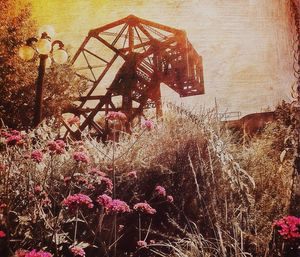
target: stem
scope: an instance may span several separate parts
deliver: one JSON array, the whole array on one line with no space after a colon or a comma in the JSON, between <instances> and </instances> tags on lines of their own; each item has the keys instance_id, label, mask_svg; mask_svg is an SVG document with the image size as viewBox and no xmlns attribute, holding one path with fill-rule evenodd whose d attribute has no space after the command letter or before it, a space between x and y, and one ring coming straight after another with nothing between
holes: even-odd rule
<instances>
[{"instance_id":1,"label":"stem","mask_svg":"<svg viewBox=\"0 0 300 257\"><path fill-rule=\"evenodd\" d=\"M75 222L74 237L74 244L76 241L77 230L78 220L78 209L77 207L76 213Z\"/></svg>"},{"instance_id":2,"label":"stem","mask_svg":"<svg viewBox=\"0 0 300 257\"><path fill-rule=\"evenodd\" d=\"M113 196L114 200L116 196L116 180L115 163L115 143L116 139L115 134L115 125L113 122L113 149L112 160L113 178ZM114 217L114 245L113 256L116 257L116 252L117 242L116 244L117 236L117 222L116 218L117 214L115 214Z\"/></svg>"},{"instance_id":3,"label":"stem","mask_svg":"<svg viewBox=\"0 0 300 257\"><path fill-rule=\"evenodd\" d=\"M139 212L138 217L138 229L139 231L138 230L139 236L139 241L141 241L141 215Z\"/></svg>"}]
</instances>

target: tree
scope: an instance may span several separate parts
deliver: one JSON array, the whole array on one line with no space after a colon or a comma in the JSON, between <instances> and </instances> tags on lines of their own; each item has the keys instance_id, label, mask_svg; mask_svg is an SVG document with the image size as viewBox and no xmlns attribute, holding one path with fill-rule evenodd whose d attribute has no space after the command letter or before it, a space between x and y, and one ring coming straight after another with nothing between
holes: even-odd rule
<instances>
[{"instance_id":1,"label":"tree","mask_svg":"<svg viewBox=\"0 0 300 257\"><path fill-rule=\"evenodd\" d=\"M33 118L34 109L35 83L37 76L37 67L38 57L37 53L33 60L26 62L18 57L18 51L21 45L25 42L27 38L34 36L37 30L35 22L31 19L31 7L23 1L20 8L20 1L14 0L1 0L0 18L1 16L0 25L0 117L6 126L16 129L27 129L31 127ZM80 80L76 75L70 64L60 65L52 64L51 68L47 69L45 76L44 87L43 118L49 117L55 115L60 115L61 110L72 103L84 88L83 87L84 81Z\"/></svg>"}]
</instances>

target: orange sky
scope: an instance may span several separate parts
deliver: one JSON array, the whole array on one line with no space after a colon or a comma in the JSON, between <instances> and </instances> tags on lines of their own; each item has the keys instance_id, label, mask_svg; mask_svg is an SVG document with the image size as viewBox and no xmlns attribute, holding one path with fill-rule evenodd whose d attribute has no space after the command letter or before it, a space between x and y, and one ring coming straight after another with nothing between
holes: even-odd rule
<instances>
[{"instance_id":1,"label":"orange sky","mask_svg":"<svg viewBox=\"0 0 300 257\"><path fill-rule=\"evenodd\" d=\"M98 27L131 14L160 23L186 30L189 39L199 54L203 56L206 94L202 96L188 98L183 101L190 106L214 106L216 98L221 111L240 111L244 114L252 112L258 112L273 106L283 98L287 99L293 79L291 66L290 29L285 6L286 0L166 0L67 0L31 0L33 8L33 15L40 25L49 24L53 25L57 32L57 38L63 40L66 45L73 46L70 52L71 56L79 46L90 29ZM166 98L175 98L170 91L163 93Z\"/></svg>"}]
</instances>

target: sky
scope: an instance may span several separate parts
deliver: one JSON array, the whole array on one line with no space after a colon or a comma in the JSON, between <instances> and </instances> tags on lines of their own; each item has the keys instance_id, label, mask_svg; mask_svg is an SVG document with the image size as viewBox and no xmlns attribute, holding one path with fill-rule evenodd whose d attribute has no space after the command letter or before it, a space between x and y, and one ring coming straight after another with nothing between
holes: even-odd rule
<instances>
[{"instance_id":1,"label":"sky","mask_svg":"<svg viewBox=\"0 0 300 257\"><path fill-rule=\"evenodd\" d=\"M99 27L132 14L150 20L186 31L189 40L197 51L203 57L205 88L205 95L181 99L170 90L163 89L163 97L167 100L171 99L197 109L202 106L213 107L217 104L219 112L241 112L241 115L273 109L275 105L283 99L289 99L291 85L294 81L292 69L291 32L291 26L285 0L166 0L162 1L157 0L55 0L31 0L33 11L33 16L37 21L39 26L50 24L55 27L57 39L61 39L66 45L70 46L69 54L73 55L83 41L89 30Z\"/></svg>"}]
</instances>

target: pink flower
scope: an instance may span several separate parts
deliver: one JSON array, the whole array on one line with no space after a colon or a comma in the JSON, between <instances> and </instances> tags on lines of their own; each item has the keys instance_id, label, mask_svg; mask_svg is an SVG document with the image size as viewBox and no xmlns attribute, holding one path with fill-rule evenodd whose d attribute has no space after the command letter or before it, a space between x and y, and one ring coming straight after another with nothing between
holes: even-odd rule
<instances>
[{"instance_id":1,"label":"pink flower","mask_svg":"<svg viewBox=\"0 0 300 257\"><path fill-rule=\"evenodd\" d=\"M149 205L149 204L145 202L146 203L139 203L135 204L133 208L134 210L142 212L142 213L151 214L151 215L156 213L156 210Z\"/></svg>"},{"instance_id":2,"label":"pink flower","mask_svg":"<svg viewBox=\"0 0 300 257\"><path fill-rule=\"evenodd\" d=\"M22 138L21 135L11 135L8 137L7 138L5 142L6 144L10 145L14 146L13 145L19 144L22 142Z\"/></svg>"},{"instance_id":3,"label":"pink flower","mask_svg":"<svg viewBox=\"0 0 300 257\"><path fill-rule=\"evenodd\" d=\"M47 196L45 196L41 201L41 205L44 207L51 207L52 202L51 201L49 197Z\"/></svg>"},{"instance_id":4,"label":"pink flower","mask_svg":"<svg viewBox=\"0 0 300 257\"><path fill-rule=\"evenodd\" d=\"M70 183L72 178L70 176L66 176L65 178L64 176L64 183L67 185Z\"/></svg>"},{"instance_id":5,"label":"pink flower","mask_svg":"<svg viewBox=\"0 0 300 257\"><path fill-rule=\"evenodd\" d=\"M109 120L125 120L127 119L126 115L122 112L118 111L119 112L108 112L107 116L106 114L106 119Z\"/></svg>"},{"instance_id":6,"label":"pink flower","mask_svg":"<svg viewBox=\"0 0 300 257\"><path fill-rule=\"evenodd\" d=\"M3 203L1 204L0 205L0 210L3 209L7 207L7 204Z\"/></svg>"},{"instance_id":7,"label":"pink flower","mask_svg":"<svg viewBox=\"0 0 300 257\"><path fill-rule=\"evenodd\" d=\"M34 192L37 194L41 193L43 189L42 186L38 185L36 187L35 185Z\"/></svg>"},{"instance_id":8,"label":"pink flower","mask_svg":"<svg viewBox=\"0 0 300 257\"><path fill-rule=\"evenodd\" d=\"M74 152L73 157L75 161L79 162L88 163L90 161L88 156L83 152Z\"/></svg>"},{"instance_id":9,"label":"pink flower","mask_svg":"<svg viewBox=\"0 0 300 257\"><path fill-rule=\"evenodd\" d=\"M54 141L50 141L48 142L48 146L49 150L53 153L60 154L64 153L66 144L65 143L63 140L56 140Z\"/></svg>"},{"instance_id":10,"label":"pink flower","mask_svg":"<svg viewBox=\"0 0 300 257\"><path fill-rule=\"evenodd\" d=\"M42 250L37 252L35 249L31 251L26 253L25 256L26 257L52 257L53 255L48 252L42 251Z\"/></svg>"},{"instance_id":11,"label":"pink flower","mask_svg":"<svg viewBox=\"0 0 300 257\"><path fill-rule=\"evenodd\" d=\"M167 200L169 203L173 203L174 201L174 200L173 196L169 195L167 196Z\"/></svg>"},{"instance_id":12,"label":"pink flower","mask_svg":"<svg viewBox=\"0 0 300 257\"><path fill-rule=\"evenodd\" d=\"M75 125L79 125L80 123L80 118L79 117L74 115L74 116L69 118L67 121L67 122L70 126Z\"/></svg>"},{"instance_id":13,"label":"pink flower","mask_svg":"<svg viewBox=\"0 0 300 257\"><path fill-rule=\"evenodd\" d=\"M294 240L292 239L300 238L300 230L299 232L300 224L300 218L298 218L294 216L286 216L281 219L274 222L274 227L275 225L278 229L279 234L286 240L290 239Z\"/></svg>"},{"instance_id":14,"label":"pink flower","mask_svg":"<svg viewBox=\"0 0 300 257\"><path fill-rule=\"evenodd\" d=\"M2 238L6 237L6 233L4 231L0 230L0 238Z\"/></svg>"},{"instance_id":15,"label":"pink flower","mask_svg":"<svg viewBox=\"0 0 300 257\"><path fill-rule=\"evenodd\" d=\"M166 191L164 187L158 185L157 187L156 185L155 191L158 196L165 197L166 195Z\"/></svg>"},{"instance_id":16,"label":"pink flower","mask_svg":"<svg viewBox=\"0 0 300 257\"><path fill-rule=\"evenodd\" d=\"M137 245L140 247L147 247L147 243L148 242L141 240L137 242Z\"/></svg>"},{"instance_id":17,"label":"pink flower","mask_svg":"<svg viewBox=\"0 0 300 257\"><path fill-rule=\"evenodd\" d=\"M129 207L125 202L118 199L113 199L110 203L108 207L108 211L111 213L117 214L118 213L123 213L130 212L130 208Z\"/></svg>"},{"instance_id":18,"label":"pink flower","mask_svg":"<svg viewBox=\"0 0 300 257\"><path fill-rule=\"evenodd\" d=\"M21 249L20 249L16 251L15 254L16 257L25 257L28 252L28 251Z\"/></svg>"},{"instance_id":19,"label":"pink flower","mask_svg":"<svg viewBox=\"0 0 300 257\"><path fill-rule=\"evenodd\" d=\"M88 172L93 175L98 175L103 177L107 176L107 174L101 171L97 168L93 168Z\"/></svg>"},{"instance_id":20,"label":"pink flower","mask_svg":"<svg viewBox=\"0 0 300 257\"><path fill-rule=\"evenodd\" d=\"M149 120L144 120L142 123L142 127L147 128L145 129L152 130L154 128L154 124L153 121Z\"/></svg>"},{"instance_id":21,"label":"pink flower","mask_svg":"<svg viewBox=\"0 0 300 257\"><path fill-rule=\"evenodd\" d=\"M136 171L132 171L128 173L127 176L135 179L137 178L137 172Z\"/></svg>"},{"instance_id":22,"label":"pink flower","mask_svg":"<svg viewBox=\"0 0 300 257\"><path fill-rule=\"evenodd\" d=\"M66 206L71 212L73 212L77 210L80 206L85 206L91 209L92 208L94 207L92 201L89 196L82 194L75 194L73 195L69 195L68 197L63 200L62 205Z\"/></svg>"},{"instance_id":23,"label":"pink flower","mask_svg":"<svg viewBox=\"0 0 300 257\"><path fill-rule=\"evenodd\" d=\"M100 177L100 183L104 182L103 183L105 184L106 188L107 191L110 192L111 192L113 188L113 184L112 180L106 177Z\"/></svg>"},{"instance_id":24,"label":"pink flower","mask_svg":"<svg viewBox=\"0 0 300 257\"><path fill-rule=\"evenodd\" d=\"M85 256L85 252L83 248L76 246L74 246L70 248L70 250L73 255L73 256L77 257L75 256L79 256L84 257Z\"/></svg>"},{"instance_id":25,"label":"pink flower","mask_svg":"<svg viewBox=\"0 0 300 257\"><path fill-rule=\"evenodd\" d=\"M39 163L41 162L43 158L43 154L41 150L36 150L32 151L31 155L31 159L38 163Z\"/></svg>"},{"instance_id":26,"label":"pink flower","mask_svg":"<svg viewBox=\"0 0 300 257\"><path fill-rule=\"evenodd\" d=\"M97 203L106 209L108 209L110 204L112 200L113 199L109 196L105 194L98 196L98 198L96 200Z\"/></svg>"},{"instance_id":27,"label":"pink flower","mask_svg":"<svg viewBox=\"0 0 300 257\"><path fill-rule=\"evenodd\" d=\"M28 251L20 249L16 251L15 254L16 257L25 257L26 253L28 253Z\"/></svg>"}]
</instances>

